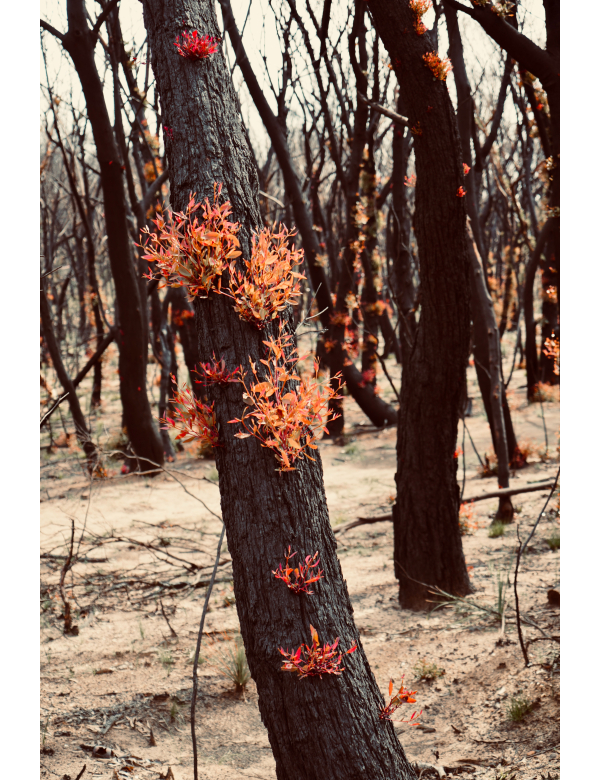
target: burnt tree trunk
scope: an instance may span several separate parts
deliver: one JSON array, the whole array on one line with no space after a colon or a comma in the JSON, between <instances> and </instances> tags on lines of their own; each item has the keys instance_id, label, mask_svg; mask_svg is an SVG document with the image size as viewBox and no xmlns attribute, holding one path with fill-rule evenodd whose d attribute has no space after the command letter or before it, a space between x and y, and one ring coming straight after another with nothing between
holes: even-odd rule
<instances>
[{"instance_id":1,"label":"burnt tree trunk","mask_svg":"<svg viewBox=\"0 0 600 780\"><path fill-rule=\"evenodd\" d=\"M490 427L493 445L499 464L504 461L503 437L508 441L508 455L509 461L515 454L517 445L510 412L502 383L498 386L502 394L502 420L496 420L495 404L492 403L493 393L491 377L495 372L491 362L490 339L486 322L487 302L487 289L480 288L471 272L470 277L473 300L477 302L472 311L475 342L473 352L476 363L476 373ZM464 60L462 43L456 10L446 0L444 6L448 27L450 53L457 91L457 121L461 144L462 162L472 168L471 143L474 112L470 86ZM485 275L486 263L479 211L479 195L477 170L471 170L465 175L466 204L476 245ZM476 168L481 166L490 151L502 114L510 70L506 67L492 128L483 148L476 146ZM501 515L507 518L512 516L512 509L507 505ZM500 467L508 480L508 463ZM499 441L498 433L500 429L504 431ZM498 330L494 320L494 330ZM508 482L500 486L508 487Z\"/></svg>"},{"instance_id":2,"label":"burnt tree trunk","mask_svg":"<svg viewBox=\"0 0 600 780\"><path fill-rule=\"evenodd\" d=\"M144 459L161 464L163 460L162 443L157 429L153 422L146 387L147 342L144 334L142 306L147 304L141 300L138 274L133 258L127 224L127 207L119 152L104 97L103 87L94 60L96 37L88 25L84 0L67 0L68 31L63 35L57 34L64 48L70 55L80 80L95 143L104 199L104 209L109 258L117 296L120 394L123 408L123 417L132 446L141 463L142 470L147 470Z\"/></svg>"},{"instance_id":3,"label":"burnt tree trunk","mask_svg":"<svg viewBox=\"0 0 600 780\"><path fill-rule=\"evenodd\" d=\"M436 80L423 61L423 55L434 49L431 33L418 36L413 28L413 15L407 0L391 4L385 0L372 0L368 6L374 25L390 55L415 137L416 181L414 228L419 252L421 287L421 312L413 348L403 366L397 451L397 501L394 507L394 547L395 571L400 583L400 604L417 609L430 607L427 583L459 596L470 591L458 523L460 493L456 478L458 461L454 458L461 405L465 392L470 323L469 264L466 237L466 211L464 198L457 197L458 188L464 184L462 158L455 116L446 84Z\"/></svg>"},{"instance_id":4,"label":"burnt tree trunk","mask_svg":"<svg viewBox=\"0 0 600 780\"><path fill-rule=\"evenodd\" d=\"M97 463L97 450L92 440L73 384L64 365L59 347L55 337L51 314L46 294L43 288L44 280L42 280L40 294L40 310L42 329L45 342L58 378L64 390L68 395L67 399L75 427L76 436L87 458L88 470L92 473Z\"/></svg>"},{"instance_id":5,"label":"burnt tree trunk","mask_svg":"<svg viewBox=\"0 0 600 780\"><path fill-rule=\"evenodd\" d=\"M498 464L498 482L501 489L509 487L509 461L510 457L504 420L503 406L504 388L502 378L500 339L492 300L487 288L482 260L478 252L474 236L469 226L468 231L470 243L469 250L471 265L472 296L473 308L477 315L474 320L479 319L479 331L485 330L487 343L489 390L489 406L490 410L489 423L494 435L494 441ZM510 497L502 496L499 500L499 505L495 519L504 522L512 521L514 513Z\"/></svg>"},{"instance_id":6,"label":"burnt tree trunk","mask_svg":"<svg viewBox=\"0 0 600 780\"><path fill-rule=\"evenodd\" d=\"M409 249L410 237L406 229L407 202L405 180L410 151L409 146L409 133L402 127L396 125L392 144L393 154L392 186L389 231L390 251L393 264L393 284L399 321L399 331L403 364L408 358L414 342L416 327L415 309L416 291L413 281L412 260ZM405 111L401 96L398 98L397 111L401 114Z\"/></svg>"},{"instance_id":7,"label":"burnt tree trunk","mask_svg":"<svg viewBox=\"0 0 600 780\"><path fill-rule=\"evenodd\" d=\"M215 450L223 515L233 566L236 603L250 670L257 685L260 711L269 734L279 780L314 780L318 778L379 780L415 777L390 724L377 718L381 695L360 643L357 652L348 657L341 677L303 680L280 670L282 660L278 647L295 648L310 638L310 624L329 642L339 636L342 650L359 639L346 586L335 551L336 544L329 521L320 459L298 462L297 471L277 474L275 457L252 438L241 440L233 437L239 427L227 421L240 416L243 406L241 385L209 386L219 426L220 445ZM257 172L241 124L237 98L222 50L203 61L191 62L180 57L172 42L185 30L199 29L200 34L219 34L212 2L187 0L144 0L144 16L164 118L174 132L167 142L173 209L184 210L192 189L201 198L212 195L214 181L223 183L223 198L231 201L234 219L242 224L239 236L243 252L248 257L251 230L261 225ZM277 323L268 323L262 332L239 319L227 297L215 295L196 301L200 361L223 357L230 370L239 363L248 374L250 359L259 365L264 353L263 339L277 333ZM303 556L318 549L326 578L315 585L315 595L299 598L271 575L289 544ZM285 332L290 332L291 311L282 318Z\"/></svg>"},{"instance_id":8,"label":"burnt tree trunk","mask_svg":"<svg viewBox=\"0 0 600 780\"><path fill-rule=\"evenodd\" d=\"M549 218L544 225L539 234L535 249L528 261L525 277L523 292L523 304L525 327L525 345L527 388L527 396L529 401L533 400L540 378L536 337L536 328L533 295L536 275L542 254L545 250L553 228L553 219Z\"/></svg>"}]
</instances>

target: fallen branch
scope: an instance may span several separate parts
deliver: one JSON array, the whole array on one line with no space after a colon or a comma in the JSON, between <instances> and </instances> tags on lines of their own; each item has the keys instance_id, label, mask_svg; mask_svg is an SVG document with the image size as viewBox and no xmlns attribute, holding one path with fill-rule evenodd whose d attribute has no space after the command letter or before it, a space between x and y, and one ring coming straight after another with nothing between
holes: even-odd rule
<instances>
[{"instance_id":1,"label":"fallen branch","mask_svg":"<svg viewBox=\"0 0 600 780\"><path fill-rule=\"evenodd\" d=\"M550 480L539 484L497 490L464 498L462 503L468 503L481 501L487 499L545 490L553 488L554 480ZM392 514L387 514L376 517L360 517L355 520L349 522L338 526L333 529L335 535L350 529L358 526L376 523L382 521L390 521L394 518Z\"/></svg>"},{"instance_id":2,"label":"fallen branch","mask_svg":"<svg viewBox=\"0 0 600 780\"><path fill-rule=\"evenodd\" d=\"M462 499L464 503L479 501L489 498L508 496L519 494L544 490L553 488L554 480L550 480L541 483L519 487L500 489L492 492L484 493L471 497Z\"/></svg>"}]
</instances>

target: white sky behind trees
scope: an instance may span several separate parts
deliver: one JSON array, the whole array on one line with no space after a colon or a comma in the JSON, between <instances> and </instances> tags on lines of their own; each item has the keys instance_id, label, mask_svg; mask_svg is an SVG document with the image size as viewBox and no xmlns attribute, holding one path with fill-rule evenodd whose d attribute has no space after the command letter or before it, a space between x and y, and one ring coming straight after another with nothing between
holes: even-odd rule
<instances>
[{"instance_id":1,"label":"white sky behind trees","mask_svg":"<svg viewBox=\"0 0 600 780\"><path fill-rule=\"evenodd\" d=\"M264 93L276 112L276 104L267 73L276 89L280 83L281 46L273 9L267 0L231 0L236 22L240 31L246 20L243 38L245 48ZM464 14L459 13L465 57L472 87L480 89L488 100L492 113L502 73L504 55L499 48L476 23ZM43 39L47 54L48 74L53 92L67 103L73 102L78 109L84 111L84 102L78 80L69 57L51 34L43 32ZM137 54L140 62L146 62L145 34L141 1L137 0L121 0L120 7L121 26L127 49ZM269 148L269 141L259 116L245 87L240 71L237 67L232 77L241 102L242 110L259 162L263 160ZM545 46L545 14L542 0L527 0L520 5L518 16L523 32L541 46ZM61 32L67 29L66 0L42 0L41 16ZM290 91L288 122L290 129L301 127L304 116ZM346 19L348 4L335 2L332 6L332 19L330 28L334 36L337 27ZM443 16L439 28L439 51L444 56L449 46ZM96 48L96 57L100 75L106 73L105 54L99 43ZM106 99L111 115L113 108L112 79L106 83ZM310 32L313 27L302 0L298 0L298 7ZM42 111L46 102L46 75L41 61ZM99 13L100 5L87 0L88 11L94 20ZM393 89L396 81L393 75L385 104L393 109ZM510 96L506 103L507 118L517 120ZM322 0L313 0L312 7L319 20L322 12ZM423 19L429 30L433 25L434 12L432 8ZM308 87L311 81L311 75L308 67L299 74ZM228 59L232 63L231 47L227 36L223 36ZM450 94L455 102L454 80L451 73L448 79ZM216 2L218 25L223 28L220 7ZM385 62L388 56L382 44L379 57ZM68 122L68 109L62 112L63 121ZM294 67L301 68L298 59L293 56ZM300 53L304 49L298 33ZM315 38L314 47L318 50L320 42ZM153 103L154 96L151 91L148 102ZM146 65L140 64L142 78Z\"/></svg>"}]
</instances>

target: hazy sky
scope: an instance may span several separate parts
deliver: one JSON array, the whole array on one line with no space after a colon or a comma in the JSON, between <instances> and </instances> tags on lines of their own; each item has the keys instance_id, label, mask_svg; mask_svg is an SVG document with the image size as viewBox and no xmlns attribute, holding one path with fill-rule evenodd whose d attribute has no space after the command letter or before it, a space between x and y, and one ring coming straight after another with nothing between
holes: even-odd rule
<instances>
[{"instance_id":1,"label":"hazy sky","mask_svg":"<svg viewBox=\"0 0 600 780\"><path fill-rule=\"evenodd\" d=\"M247 18L244 33L244 45L255 72L271 105L275 109L275 102L269 85L263 60L264 54L273 84L277 85L281 56L273 12L267 0L232 0L232 7L239 29ZM491 78L485 81L485 89L496 92L497 80L493 75L499 61L496 46L477 24L463 14L459 14L468 66L472 69L472 84L479 84L484 69ZM62 50L59 43L50 35L45 32L44 39L47 52L49 75L53 90L66 101L71 95L74 104L83 108L83 97L69 58ZM142 4L137 0L121 0L120 7L121 26L127 47L136 50L143 44L146 36L143 23ZM259 157L266 147L265 133L262 124L244 87L240 71L235 69L234 82L241 99L243 115L249 127ZM524 32L541 46L545 44L543 0L529 0L521 4L520 18L524 20ZM66 0L42 0L40 15L60 31L66 30ZM447 37L443 23L439 31L439 50L445 54L447 47ZM333 3L333 12L340 19L346 16L347 4ZM96 51L100 74L105 70L103 48L98 44ZM97 17L98 5L87 0L88 9L93 18ZM300 117L291 98L289 122L293 123L295 116ZM435 15L432 9L424 18L425 25L431 27ZM107 103L112 110L112 87L107 84ZM318 18L322 3L317 0L312 4ZM448 82L451 95L455 96L453 80L451 75ZM41 84L45 85L46 77L41 63ZM222 28L220 8L217 2L217 17ZM301 12L304 4L301 0L298 5ZM307 28L313 27L308 19ZM143 54L138 60L145 61Z\"/></svg>"}]
</instances>

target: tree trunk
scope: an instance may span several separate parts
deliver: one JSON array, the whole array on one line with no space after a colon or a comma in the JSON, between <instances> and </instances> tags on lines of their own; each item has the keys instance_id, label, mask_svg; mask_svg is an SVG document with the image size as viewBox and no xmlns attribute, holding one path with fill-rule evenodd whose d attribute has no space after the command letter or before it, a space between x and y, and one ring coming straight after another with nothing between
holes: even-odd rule
<instances>
[{"instance_id":1,"label":"tree trunk","mask_svg":"<svg viewBox=\"0 0 600 780\"><path fill-rule=\"evenodd\" d=\"M523 303L525 327L525 348L527 383L527 397L531 401L534 397L537 384L540 380L537 348L536 341L536 329L533 299L533 290L537 271L540 263L540 259L553 228L551 217L545 223L539 234L535 249L528 262L526 270L523 293Z\"/></svg>"},{"instance_id":2,"label":"tree trunk","mask_svg":"<svg viewBox=\"0 0 600 780\"><path fill-rule=\"evenodd\" d=\"M84 0L67 0L69 30L62 38L64 49L70 54L81 83L96 149L104 199L104 208L109 257L117 299L119 330L117 341L119 348L119 378L124 420L131 443L143 471L151 468L143 458L162 465L163 457L161 438L154 424L146 387L147 342L144 335L142 305L146 307L146 301L141 301L137 271L132 255L126 217L127 211L120 158L104 97L103 87L97 71L94 56L95 41L87 22Z\"/></svg>"},{"instance_id":3,"label":"tree trunk","mask_svg":"<svg viewBox=\"0 0 600 780\"><path fill-rule=\"evenodd\" d=\"M58 378L65 392L69 394L68 401L75 428L76 437L85 453L90 474L94 469L97 461L97 453L96 448L91 438L73 383L68 375L64 365L58 344L55 337L49 305L43 286L45 281L41 281L42 288L40 292L40 311L44 338Z\"/></svg>"},{"instance_id":4,"label":"tree trunk","mask_svg":"<svg viewBox=\"0 0 600 780\"><path fill-rule=\"evenodd\" d=\"M480 287L478 278L473 275L475 261L470 250L471 266L470 276L473 305L472 313L475 340L474 355L476 362L476 373L490 427L494 449L499 463L503 460L502 472L508 480L508 466L517 446L510 413L500 374L500 384L490 378L496 375L496 370L491 364L492 356L496 353L495 344L490 348L489 327L493 327L493 333L499 334L494 315L493 326L487 310L489 295L485 276L486 262L479 212L479 194L477 183L476 170L470 170L466 175L466 202L473 235L482 265L485 291ZM453 68L457 92L457 117L463 163L472 168L471 142L474 119L473 101L464 59L462 42L456 10L445 0L444 7L447 20L450 46L449 52ZM480 168L490 151L493 139L498 129L510 74L510 70L507 63L500 91L498 105L490 135L481 149L476 144L476 159ZM502 398L501 404L503 420L497 420L493 398L496 386ZM508 459L504 465L505 458L503 445L498 436L498 431L504 431L503 441L508 440ZM502 506L502 517L512 518L512 506Z\"/></svg>"},{"instance_id":5,"label":"tree trunk","mask_svg":"<svg viewBox=\"0 0 600 780\"><path fill-rule=\"evenodd\" d=\"M431 606L427 585L437 586L457 596L471 592L458 525L460 493L456 478L457 470L456 448L459 416L465 388L470 326L469 266L464 198L457 197L458 188L464 184L462 159L455 117L446 85L436 80L422 59L433 47L430 33L419 37L413 29L413 15L408 0L391 3L381 0L371 0L368 5L375 27L390 55L414 134L417 179L414 224L419 253L421 284L421 312L413 348L403 367L398 434L397 502L394 508L394 551L396 575L400 582L400 601L403 606L419 609Z\"/></svg>"},{"instance_id":6,"label":"tree trunk","mask_svg":"<svg viewBox=\"0 0 600 780\"><path fill-rule=\"evenodd\" d=\"M406 131L396 125L392 145L393 151L392 194L390 214L390 249L393 265L393 283L399 320L399 331L403 364L407 360L414 342L416 331L415 306L416 293L413 280L411 255L409 251L410 237L405 228L406 216L406 193L405 178L407 171L409 152L409 141L404 136ZM398 98L397 112L403 115L404 107L401 97Z\"/></svg>"},{"instance_id":7,"label":"tree trunk","mask_svg":"<svg viewBox=\"0 0 600 780\"><path fill-rule=\"evenodd\" d=\"M235 384L209 387L209 397L214 400L220 441L215 451L222 510L233 567L236 603L250 670L258 688L259 706L273 750L278 780L314 780L318 778L380 780L415 777L390 723L378 719L379 690L360 643L352 617L352 608L337 556L324 493L321 462L299 461L297 471L277 474L274 456L253 438L241 440L233 437L238 427L227 422L242 413L242 388ZM249 251L250 231L261 224L258 197L258 176L240 122L238 101L222 51L201 62L189 62L178 54L172 42L186 29L214 35L219 34L212 2L185 0L144 0L144 16L164 118L173 131L173 138L167 140L173 209L184 210L191 190L200 198L212 195L214 181L223 183L223 199L231 200L234 220L241 222L240 241L245 257ZM196 302L200 360L223 357L229 369L241 364L248 375L250 359L258 365L264 354L263 339L278 332L276 323L268 323L262 332L239 319L227 297L215 295ZM309 640L311 624L327 642L339 637L343 651L358 639L358 651L347 658L341 677L303 680L281 670L280 647L295 648ZM314 596L295 595L271 575L289 544L303 556L318 550L326 578L316 584ZM282 316L284 331L290 332L291 311Z\"/></svg>"},{"instance_id":8,"label":"tree trunk","mask_svg":"<svg viewBox=\"0 0 600 780\"><path fill-rule=\"evenodd\" d=\"M158 414L158 422L163 448L164 456L167 461L174 461L175 453L168 430L164 428L160 422L166 415L171 387L171 374L177 375L177 366L173 364L173 357L169 342L170 338L166 316L167 312L163 308L157 287L154 287L150 296L152 332L152 342L153 354L160 367L160 376Z\"/></svg>"},{"instance_id":9,"label":"tree trunk","mask_svg":"<svg viewBox=\"0 0 600 780\"><path fill-rule=\"evenodd\" d=\"M498 480L500 489L509 488L509 456L502 404L504 392L501 367L500 341L493 304L484 276L484 270L470 226L467 229L471 242L469 248L474 293L473 298L473 310L478 309L478 315L484 323L487 335L490 396L489 406L491 410L490 425L494 432L494 438L498 464ZM499 500L499 505L495 519L504 522L512 521L514 513L510 497L502 496Z\"/></svg>"}]
</instances>

